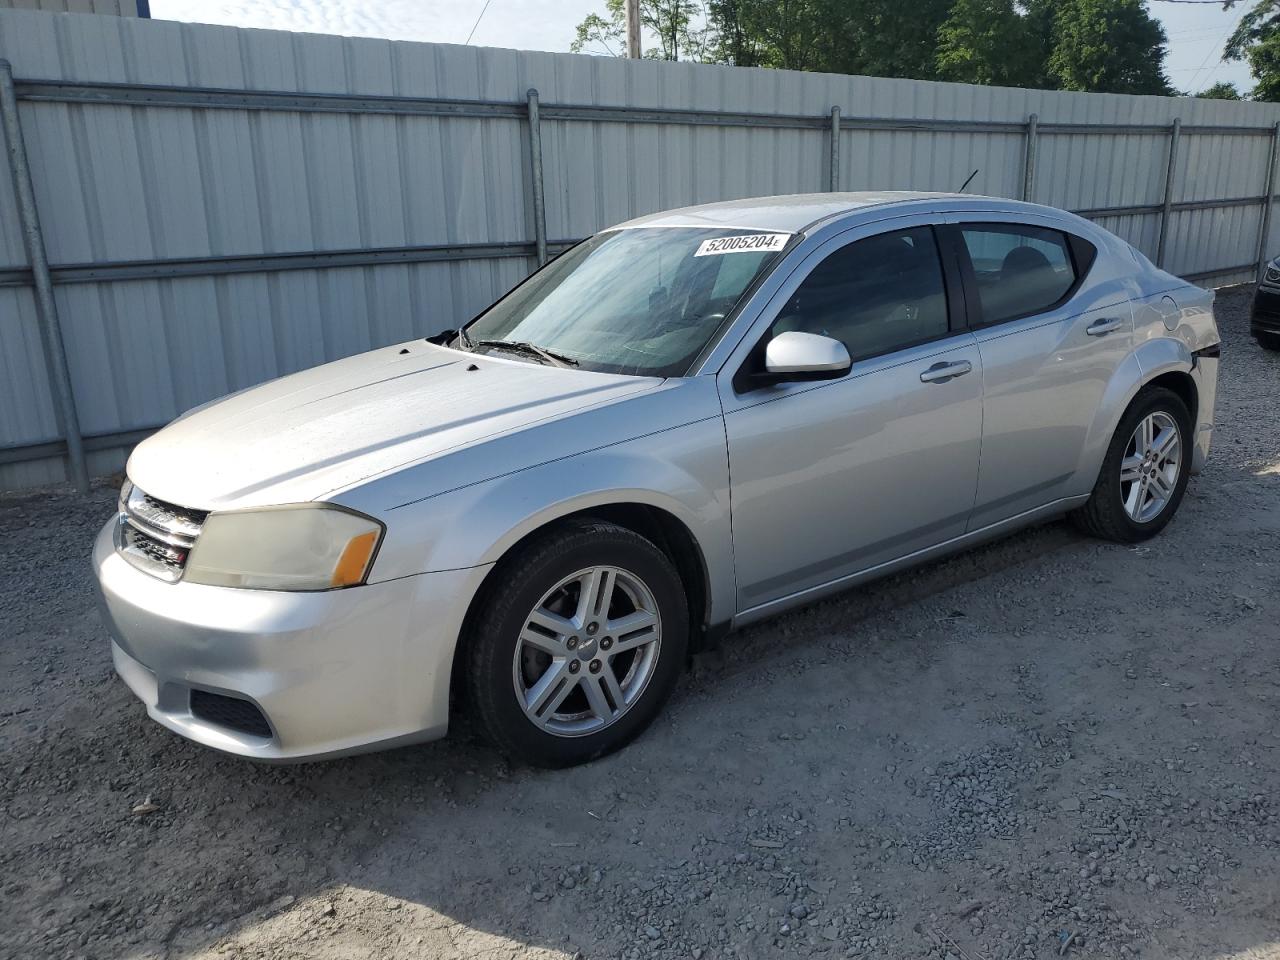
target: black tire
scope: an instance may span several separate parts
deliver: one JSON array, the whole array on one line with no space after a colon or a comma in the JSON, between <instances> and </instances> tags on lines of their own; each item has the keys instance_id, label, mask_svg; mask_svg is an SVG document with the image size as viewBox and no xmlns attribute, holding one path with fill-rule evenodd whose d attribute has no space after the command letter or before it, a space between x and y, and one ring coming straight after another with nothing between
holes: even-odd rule
<instances>
[{"instance_id":1,"label":"black tire","mask_svg":"<svg viewBox=\"0 0 1280 960\"><path fill-rule=\"evenodd\" d=\"M1188 483L1193 452L1193 437L1190 414L1183 400L1175 393L1163 387L1150 387L1139 393L1123 416L1111 441L1096 483L1089 500L1070 515L1077 527L1086 533L1099 538L1124 543L1140 542L1156 535L1168 524L1178 509ZM1173 419L1180 433L1181 455L1178 477L1172 495L1160 513L1146 522L1135 521L1125 510L1121 491L1120 468L1131 438L1143 419L1155 412L1163 412Z\"/></svg>"},{"instance_id":2,"label":"black tire","mask_svg":"<svg viewBox=\"0 0 1280 960\"><path fill-rule=\"evenodd\" d=\"M1253 334L1259 346L1268 351L1280 351L1280 335L1264 333L1261 332Z\"/></svg>"},{"instance_id":3,"label":"black tire","mask_svg":"<svg viewBox=\"0 0 1280 960\"><path fill-rule=\"evenodd\" d=\"M572 521L523 546L499 564L481 596L467 636L466 683L470 708L479 729L513 761L544 767L564 767L587 762L623 747L650 725L672 693L686 659L689 639L688 600L680 577L670 558L651 541L628 529L605 521ZM660 633L655 662L642 689L623 714L601 730L576 736L559 735L540 728L526 715L512 682L519 638L529 616L546 594L565 578L591 566L614 566L640 581L653 596L660 618Z\"/></svg>"}]
</instances>

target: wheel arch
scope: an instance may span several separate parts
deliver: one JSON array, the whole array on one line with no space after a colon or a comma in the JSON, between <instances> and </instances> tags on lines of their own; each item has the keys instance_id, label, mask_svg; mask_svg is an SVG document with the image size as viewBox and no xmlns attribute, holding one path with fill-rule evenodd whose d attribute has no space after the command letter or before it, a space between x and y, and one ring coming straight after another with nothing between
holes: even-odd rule
<instances>
[{"instance_id":1,"label":"wheel arch","mask_svg":"<svg viewBox=\"0 0 1280 960\"><path fill-rule=\"evenodd\" d=\"M1151 387L1163 387L1170 390L1180 397L1186 405L1190 415L1193 431L1197 420L1199 402L1198 387L1189 370L1175 369L1159 374L1144 382L1134 396Z\"/></svg>"},{"instance_id":2,"label":"wheel arch","mask_svg":"<svg viewBox=\"0 0 1280 960\"><path fill-rule=\"evenodd\" d=\"M691 528L670 509L635 498L624 498L583 505L561 505L561 509L549 516L545 516L503 547L500 554L493 558L494 566L476 596L485 590L495 572L502 568L504 560L529 543L577 520L593 519L612 523L630 530L655 543L672 561L679 573L689 599L690 624L696 630L707 627L711 617L711 584L708 562L702 547Z\"/></svg>"},{"instance_id":3,"label":"wheel arch","mask_svg":"<svg viewBox=\"0 0 1280 960\"><path fill-rule=\"evenodd\" d=\"M1122 418L1140 393L1153 386L1167 387L1187 403L1194 431L1199 403L1198 389L1191 372L1194 367L1194 358L1184 343L1172 337L1161 337L1141 343L1115 370L1103 396L1083 450L1076 493L1086 494L1095 483L1109 444Z\"/></svg>"},{"instance_id":4,"label":"wheel arch","mask_svg":"<svg viewBox=\"0 0 1280 960\"><path fill-rule=\"evenodd\" d=\"M505 567L504 562L529 544L579 520L596 520L615 524L647 538L666 554L676 568L686 592L691 632L690 653L715 645L727 629L728 623L712 623L712 586L708 562L702 546L689 526L673 512L655 504L635 499L618 499L569 508L545 517L505 545L470 600L453 658L450 684L455 696L459 693L466 648L483 599L494 586Z\"/></svg>"}]
</instances>

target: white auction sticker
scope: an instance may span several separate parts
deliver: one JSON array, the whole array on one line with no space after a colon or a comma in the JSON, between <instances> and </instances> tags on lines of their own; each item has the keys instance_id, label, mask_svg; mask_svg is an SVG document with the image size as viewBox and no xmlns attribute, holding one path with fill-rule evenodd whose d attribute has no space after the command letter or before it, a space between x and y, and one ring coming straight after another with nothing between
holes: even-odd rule
<instances>
[{"instance_id":1,"label":"white auction sticker","mask_svg":"<svg viewBox=\"0 0 1280 960\"><path fill-rule=\"evenodd\" d=\"M707 256L743 252L775 251L783 249L791 235L784 233L768 233L764 234L738 235L704 240L695 253L695 257Z\"/></svg>"}]
</instances>

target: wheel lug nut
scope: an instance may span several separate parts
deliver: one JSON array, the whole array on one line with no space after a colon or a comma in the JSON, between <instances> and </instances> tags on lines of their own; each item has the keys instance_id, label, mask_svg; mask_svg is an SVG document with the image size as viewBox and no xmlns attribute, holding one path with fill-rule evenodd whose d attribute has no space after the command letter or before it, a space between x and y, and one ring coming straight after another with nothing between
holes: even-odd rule
<instances>
[{"instance_id":1,"label":"wheel lug nut","mask_svg":"<svg viewBox=\"0 0 1280 960\"><path fill-rule=\"evenodd\" d=\"M568 649L573 650L578 647L579 642L577 637L570 637L567 642Z\"/></svg>"},{"instance_id":2,"label":"wheel lug nut","mask_svg":"<svg viewBox=\"0 0 1280 960\"><path fill-rule=\"evenodd\" d=\"M602 667L601 660L593 660L590 664L590 672L595 673L599 673Z\"/></svg>"},{"instance_id":3,"label":"wheel lug nut","mask_svg":"<svg viewBox=\"0 0 1280 960\"><path fill-rule=\"evenodd\" d=\"M598 624L593 622L587 626L587 630L588 634L593 635L597 632L598 628Z\"/></svg>"},{"instance_id":4,"label":"wheel lug nut","mask_svg":"<svg viewBox=\"0 0 1280 960\"><path fill-rule=\"evenodd\" d=\"M576 674L580 669L580 661L570 661L569 668L569 672Z\"/></svg>"},{"instance_id":5,"label":"wheel lug nut","mask_svg":"<svg viewBox=\"0 0 1280 960\"><path fill-rule=\"evenodd\" d=\"M600 647L603 650L607 650L611 648L613 642L611 638L606 636L601 640Z\"/></svg>"}]
</instances>

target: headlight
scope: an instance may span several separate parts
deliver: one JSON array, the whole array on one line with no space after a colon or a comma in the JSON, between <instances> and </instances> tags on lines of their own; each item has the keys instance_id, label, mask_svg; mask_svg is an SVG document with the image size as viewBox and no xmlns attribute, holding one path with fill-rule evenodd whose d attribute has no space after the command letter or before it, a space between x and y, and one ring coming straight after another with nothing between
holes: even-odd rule
<instances>
[{"instance_id":1,"label":"headlight","mask_svg":"<svg viewBox=\"0 0 1280 960\"><path fill-rule=\"evenodd\" d=\"M230 587L302 591L325 590L359 585L365 581L384 529L380 523L368 517L333 505L307 505L209 514L187 560L183 579L193 582Z\"/></svg>"}]
</instances>

